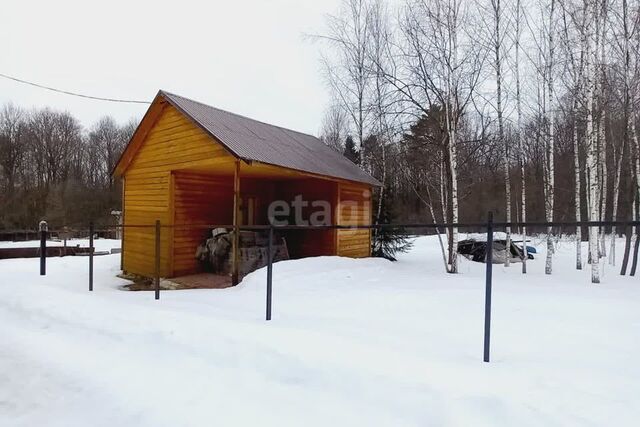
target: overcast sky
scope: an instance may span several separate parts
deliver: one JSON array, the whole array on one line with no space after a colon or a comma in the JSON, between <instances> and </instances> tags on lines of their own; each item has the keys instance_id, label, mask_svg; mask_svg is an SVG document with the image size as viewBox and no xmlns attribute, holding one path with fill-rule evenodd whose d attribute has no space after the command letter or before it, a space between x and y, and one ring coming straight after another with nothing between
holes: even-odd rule
<instances>
[{"instance_id":1,"label":"overcast sky","mask_svg":"<svg viewBox=\"0 0 640 427\"><path fill-rule=\"evenodd\" d=\"M66 90L104 97L151 100L160 88L231 111L264 121L317 135L328 97L321 75L320 44L305 39L303 34L321 32L326 14L336 12L340 0L282 0L206 1L184 0L169 2L156 1L112 0L101 2L74 0L39 1L19 0L2 0L0 11L0 73ZM121 122L133 117L141 118L147 106L93 101L50 92L0 78L0 104L10 101L27 108L48 106L69 111L87 127L104 115L111 115Z\"/></svg>"}]
</instances>

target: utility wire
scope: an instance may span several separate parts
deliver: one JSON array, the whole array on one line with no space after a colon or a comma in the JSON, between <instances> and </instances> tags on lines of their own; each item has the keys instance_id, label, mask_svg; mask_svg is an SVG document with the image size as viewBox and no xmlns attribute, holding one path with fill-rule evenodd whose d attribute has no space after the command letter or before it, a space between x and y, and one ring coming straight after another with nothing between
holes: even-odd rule
<instances>
[{"instance_id":1,"label":"utility wire","mask_svg":"<svg viewBox=\"0 0 640 427\"><path fill-rule=\"evenodd\" d=\"M151 104L147 101L107 98L87 95L63 90L31 82L24 80L11 76L0 73L0 77L39 88L44 89L55 92L78 97L89 99L102 101L123 103L146 104Z\"/></svg>"}]
</instances>

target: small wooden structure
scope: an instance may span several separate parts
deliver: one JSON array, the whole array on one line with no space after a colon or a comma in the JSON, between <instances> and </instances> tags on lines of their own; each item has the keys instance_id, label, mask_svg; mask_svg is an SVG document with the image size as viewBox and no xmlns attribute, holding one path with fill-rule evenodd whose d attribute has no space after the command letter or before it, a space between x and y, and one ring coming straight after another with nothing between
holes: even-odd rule
<instances>
[{"instance_id":1,"label":"small wooden structure","mask_svg":"<svg viewBox=\"0 0 640 427\"><path fill-rule=\"evenodd\" d=\"M322 203L329 203L330 213L327 224L350 225L369 225L372 213L371 200L372 187L380 184L354 164L313 136L270 125L205 105L161 90L152 103L112 173L123 178L123 209L125 229L123 239L123 268L126 272L150 276L154 271L154 231L150 228L126 227L132 225L152 224L157 220L170 227L161 228L161 277L172 277L199 272L199 266L194 256L196 248L206 235L207 228L194 228L192 224L231 225L269 225L269 208L274 202L280 204L275 210L282 215L287 209L282 203L302 202L297 215L291 207L289 213L290 224L306 223L315 214L319 219L318 208ZM368 229L350 230L283 230L291 258L324 255L365 257L370 255L371 233ZM234 250L234 283L237 283L237 250Z\"/></svg>"}]
</instances>

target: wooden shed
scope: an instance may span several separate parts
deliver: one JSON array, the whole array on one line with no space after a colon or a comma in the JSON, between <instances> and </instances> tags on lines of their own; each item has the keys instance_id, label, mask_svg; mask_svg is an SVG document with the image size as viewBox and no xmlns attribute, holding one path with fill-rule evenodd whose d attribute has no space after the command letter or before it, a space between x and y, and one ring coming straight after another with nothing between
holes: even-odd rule
<instances>
[{"instance_id":1,"label":"wooden shed","mask_svg":"<svg viewBox=\"0 0 640 427\"><path fill-rule=\"evenodd\" d=\"M354 164L313 136L271 125L228 112L161 90L153 101L114 169L114 175L122 178L124 225L149 225L160 219L163 226L161 236L161 276L174 277L198 272L199 266L195 256L196 247L204 238L203 229L190 226L194 224L247 225L269 225L269 206L276 202L293 203L297 197L306 203L298 222L305 224L321 201L330 205L330 216L326 223L337 225L369 225L372 217L371 194L378 182ZM325 255L364 257L371 255L371 233L368 229L350 230L283 230L291 258ZM149 276L155 271L154 252L154 234L150 228L125 227L123 238L123 268L126 272Z\"/></svg>"}]
</instances>

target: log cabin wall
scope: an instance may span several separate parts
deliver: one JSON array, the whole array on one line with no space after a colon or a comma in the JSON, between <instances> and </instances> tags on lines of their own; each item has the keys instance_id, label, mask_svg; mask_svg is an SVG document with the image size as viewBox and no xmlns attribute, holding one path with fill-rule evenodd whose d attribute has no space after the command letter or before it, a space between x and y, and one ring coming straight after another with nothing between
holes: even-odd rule
<instances>
[{"instance_id":1,"label":"log cabin wall","mask_svg":"<svg viewBox=\"0 0 640 427\"><path fill-rule=\"evenodd\" d=\"M241 209L241 220L242 225L268 225L268 212L269 204L274 200L275 194L275 190L278 181L262 178L251 178L241 177L240 183ZM256 204L254 207L254 224L248 224L247 217L247 202L249 198L252 198Z\"/></svg>"},{"instance_id":2,"label":"log cabin wall","mask_svg":"<svg viewBox=\"0 0 640 427\"><path fill-rule=\"evenodd\" d=\"M205 238L209 237L210 227L180 227L186 225L198 224L205 225L228 225L232 224L233 188L232 177L218 176L186 171L176 171L173 178L173 202L174 215L173 222L176 226L173 230L173 254L170 275L177 276L193 273L199 271L200 267L195 257L196 248Z\"/></svg>"},{"instance_id":3,"label":"log cabin wall","mask_svg":"<svg viewBox=\"0 0 640 427\"><path fill-rule=\"evenodd\" d=\"M372 224L372 210L371 187L366 185L338 183L338 205L336 214L339 225L368 225ZM367 229L359 229L355 230L338 230L337 235L337 255L341 256L356 257L366 257L371 255L371 230Z\"/></svg>"},{"instance_id":4,"label":"log cabin wall","mask_svg":"<svg viewBox=\"0 0 640 427\"><path fill-rule=\"evenodd\" d=\"M165 226L173 223L173 208L170 202L172 197L170 193L173 170L185 169L232 162L233 158L207 134L199 128L172 106L166 105L142 141L139 142L140 146L125 172L124 198L124 223L128 225L152 225L159 219ZM143 228L127 227L124 233L124 243L123 268L127 272L148 276L153 275L155 268L154 249L155 231L151 228ZM172 235L170 229L163 228L161 234L161 275L165 277L171 275Z\"/></svg>"},{"instance_id":5,"label":"log cabin wall","mask_svg":"<svg viewBox=\"0 0 640 427\"><path fill-rule=\"evenodd\" d=\"M302 218L308 221L313 213L319 211L318 207L310 206L313 201L325 201L330 203L327 221L330 225L335 223L332 218L336 203L337 184L335 181L310 178L300 178L302 179L282 181L278 184L277 196L291 205L296 195L301 195L303 200L310 204L302 209ZM292 258L300 258L313 256L336 255L336 230L288 230L284 232ZM295 226L295 213L292 208L289 223Z\"/></svg>"}]
</instances>

